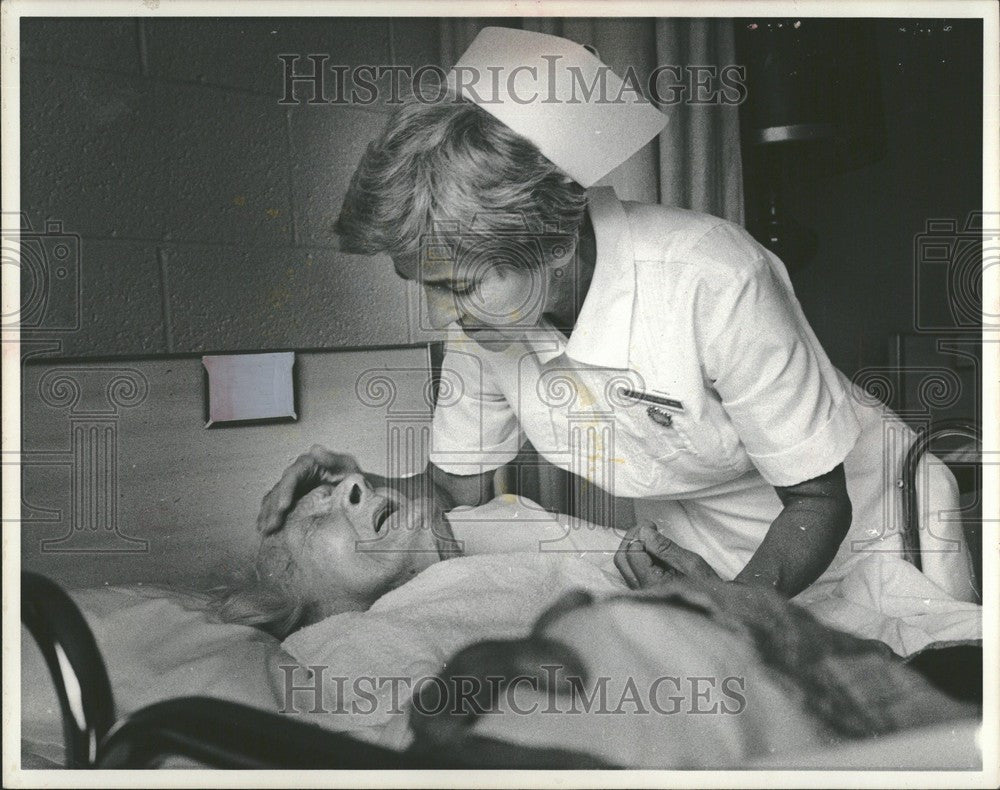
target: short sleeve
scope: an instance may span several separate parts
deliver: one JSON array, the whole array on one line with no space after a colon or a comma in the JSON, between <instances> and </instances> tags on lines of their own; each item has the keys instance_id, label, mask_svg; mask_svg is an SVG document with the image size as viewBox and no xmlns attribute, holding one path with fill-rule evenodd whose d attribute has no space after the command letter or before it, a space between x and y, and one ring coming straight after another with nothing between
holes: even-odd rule
<instances>
[{"instance_id":1,"label":"short sleeve","mask_svg":"<svg viewBox=\"0 0 1000 790\"><path fill-rule=\"evenodd\" d=\"M471 475L497 468L512 460L518 453L522 438L514 410L493 380L492 372L472 341L457 339L453 335L446 343L437 405L434 412L429 460L444 471L455 475Z\"/></svg>"},{"instance_id":2,"label":"short sleeve","mask_svg":"<svg viewBox=\"0 0 1000 790\"><path fill-rule=\"evenodd\" d=\"M777 267L753 241L729 231L730 253L738 250L745 264L728 270L727 275L699 289L699 305L695 314L705 371L757 470L773 486L791 486L825 474L844 461L859 438L861 428L837 370L833 367L808 324L790 288L779 275Z\"/></svg>"}]
</instances>

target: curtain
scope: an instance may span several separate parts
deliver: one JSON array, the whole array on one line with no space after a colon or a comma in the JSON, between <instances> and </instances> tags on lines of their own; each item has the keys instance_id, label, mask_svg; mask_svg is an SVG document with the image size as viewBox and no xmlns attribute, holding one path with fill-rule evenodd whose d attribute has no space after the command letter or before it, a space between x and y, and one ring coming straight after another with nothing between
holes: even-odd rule
<instances>
[{"instance_id":1,"label":"curtain","mask_svg":"<svg viewBox=\"0 0 1000 790\"><path fill-rule=\"evenodd\" d=\"M691 103L684 101L661 107L670 120L664 131L653 141L600 182L613 185L622 199L676 206L712 214L743 225L744 219L738 107L733 105ZM648 18L480 18L441 20L440 43L442 67L449 69L484 26L516 27L564 37L595 48L602 60L621 76L631 64L643 84L657 65L721 67L736 63L733 24L730 19Z\"/></svg>"}]
</instances>

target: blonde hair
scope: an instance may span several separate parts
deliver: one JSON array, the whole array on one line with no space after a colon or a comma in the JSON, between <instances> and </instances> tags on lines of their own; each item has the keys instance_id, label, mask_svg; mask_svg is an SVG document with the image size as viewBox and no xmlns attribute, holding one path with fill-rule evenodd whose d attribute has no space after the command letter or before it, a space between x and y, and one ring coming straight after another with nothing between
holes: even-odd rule
<instances>
[{"instance_id":1,"label":"blonde hair","mask_svg":"<svg viewBox=\"0 0 1000 790\"><path fill-rule=\"evenodd\" d=\"M571 180L532 144L471 102L458 100L429 104L410 98L398 106L381 135L370 143L353 176L335 228L344 251L365 254L384 252L394 255L411 254L419 250L423 235L449 222L465 234L472 229L485 235L520 230L538 233L553 231L572 235L579 228L586 206L586 190Z\"/></svg>"}]
</instances>

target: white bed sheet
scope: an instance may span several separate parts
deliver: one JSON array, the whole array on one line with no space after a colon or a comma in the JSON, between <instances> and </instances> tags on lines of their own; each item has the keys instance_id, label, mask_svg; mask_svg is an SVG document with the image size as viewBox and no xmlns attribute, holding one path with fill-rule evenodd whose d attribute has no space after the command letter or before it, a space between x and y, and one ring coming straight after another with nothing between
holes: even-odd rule
<instances>
[{"instance_id":1,"label":"white bed sheet","mask_svg":"<svg viewBox=\"0 0 1000 790\"><path fill-rule=\"evenodd\" d=\"M278 698L274 666L291 660L282 651L278 640L256 629L240 625L217 623L207 612L208 597L153 586L133 585L69 591L93 632L110 676L118 718L154 702L181 696L205 695L276 711ZM24 767L61 767L64 757L60 712L54 686L41 654L30 634L22 627L22 763Z\"/></svg>"},{"instance_id":2,"label":"white bed sheet","mask_svg":"<svg viewBox=\"0 0 1000 790\"><path fill-rule=\"evenodd\" d=\"M534 504L503 498L451 521L473 555L434 565L407 585L384 596L368 612L339 614L295 633L282 644L252 627L216 623L206 612L207 598L153 587L110 587L71 593L86 617L106 658L120 716L152 702L184 695L210 695L274 711L291 710L297 718L393 748L404 748L410 739L404 707L415 684L438 673L448 658L464 646L483 639L512 638L526 635L539 614L567 589L580 588L601 596L626 589L611 560L619 539L613 533L558 517L545 518ZM981 637L981 608L954 601L905 561L886 555L871 555L839 584L808 591L797 600L824 622L860 636L881 638L903 656L937 641L959 641ZM24 761L40 764L63 759L58 704L44 663L25 631L22 671ZM310 683L302 666L318 667L326 712L313 712L311 692L286 693L286 681L299 686Z\"/></svg>"},{"instance_id":3,"label":"white bed sheet","mask_svg":"<svg viewBox=\"0 0 1000 790\"><path fill-rule=\"evenodd\" d=\"M982 639L982 606L957 600L903 558L889 552L870 552L852 561L845 573L828 575L833 581L820 581L792 600L826 624L860 637L882 640L901 657L909 657L931 644ZM616 578L618 574L612 561L621 541L621 533L567 516L549 514L531 500L505 495L475 509L452 511L449 517L455 535L462 541L467 554L488 554L518 551L583 559Z\"/></svg>"}]
</instances>

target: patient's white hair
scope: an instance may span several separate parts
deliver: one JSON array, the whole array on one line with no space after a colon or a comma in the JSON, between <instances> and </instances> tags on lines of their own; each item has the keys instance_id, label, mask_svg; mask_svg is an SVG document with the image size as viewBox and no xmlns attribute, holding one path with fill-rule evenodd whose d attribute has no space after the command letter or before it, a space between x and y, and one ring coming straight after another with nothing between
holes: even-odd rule
<instances>
[{"instance_id":1,"label":"patient's white hair","mask_svg":"<svg viewBox=\"0 0 1000 790\"><path fill-rule=\"evenodd\" d=\"M305 624L306 607L302 601L289 595L287 591L271 583L251 580L241 586L237 583L227 589L217 590L216 610L222 621L253 626L282 639Z\"/></svg>"},{"instance_id":2,"label":"patient's white hair","mask_svg":"<svg viewBox=\"0 0 1000 790\"><path fill-rule=\"evenodd\" d=\"M272 545L266 550L263 542L256 561L252 567L228 572L226 580L213 589L213 608L222 621L256 627L280 639L312 621L314 605L296 592L290 582L297 569L291 554Z\"/></svg>"}]
</instances>

